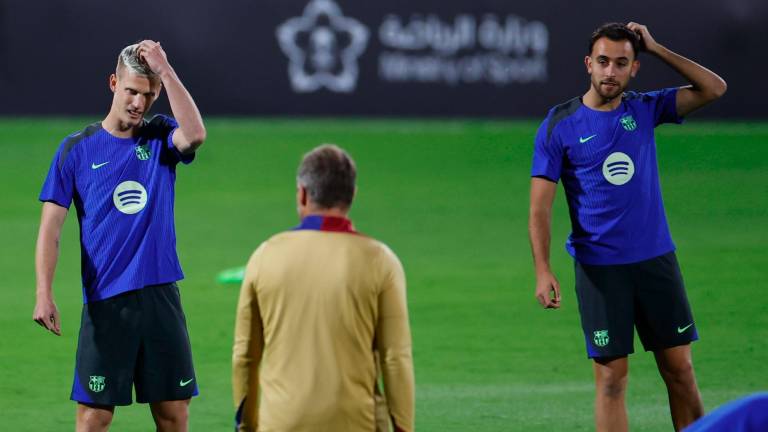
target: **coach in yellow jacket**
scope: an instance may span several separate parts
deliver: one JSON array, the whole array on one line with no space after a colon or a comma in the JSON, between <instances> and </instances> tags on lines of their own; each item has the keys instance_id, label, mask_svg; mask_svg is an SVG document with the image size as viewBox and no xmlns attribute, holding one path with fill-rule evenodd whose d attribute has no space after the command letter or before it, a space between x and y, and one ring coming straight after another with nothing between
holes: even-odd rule
<instances>
[{"instance_id":1,"label":"coach in yellow jacket","mask_svg":"<svg viewBox=\"0 0 768 432\"><path fill-rule=\"evenodd\" d=\"M315 432L376 431L377 350L388 410L395 431L412 431L414 427L414 378L404 276L400 261L386 245L356 232L347 216L355 191L356 167L348 154L336 146L323 145L305 155L298 170L297 201L301 224L293 230L276 235L260 245L248 262L238 304L233 355L233 387L238 431Z\"/></svg>"}]
</instances>

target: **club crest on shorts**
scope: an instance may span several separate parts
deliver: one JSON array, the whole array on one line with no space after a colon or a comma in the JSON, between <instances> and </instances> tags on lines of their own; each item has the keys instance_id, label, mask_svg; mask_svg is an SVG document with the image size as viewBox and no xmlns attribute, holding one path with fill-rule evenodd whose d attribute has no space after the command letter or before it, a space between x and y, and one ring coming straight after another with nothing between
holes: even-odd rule
<instances>
[{"instance_id":1,"label":"club crest on shorts","mask_svg":"<svg viewBox=\"0 0 768 432\"><path fill-rule=\"evenodd\" d=\"M100 392L104 390L105 386L105 377L103 376L90 376L89 385L89 389L94 392Z\"/></svg>"},{"instance_id":2,"label":"club crest on shorts","mask_svg":"<svg viewBox=\"0 0 768 432\"><path fill-rule=\"evenodd\" d=\"M135 148L135 152L138 159L144 161L144 160L148 160L151 156L151 152L147 144L140 144L142 145L137 145Z\"/></svg>"},{"instance_id":3,"label":"club crest on shorts","mask_svg":"<svg viewBox=\"0 0 768 432\"><path fill-rule=\"evenodd\" d=\"M621 117L619 121L624 129L628 131L633 131L637 128L637 124L634 118L630 115L626 115L626 116Z\"/></svg>"},{"instance_id":4,"label":"club crest on shorts","mask_svg":"<svg viewBox=\"0 0 768 432\"><path fill-rule=\"evenodd\" d=\"M608 330L596 330L598 331L594 331L594 341L595 345L599 347L603 347L607 345L609 343L610 339L608 334Z\"/></svg>"}]
</instances>

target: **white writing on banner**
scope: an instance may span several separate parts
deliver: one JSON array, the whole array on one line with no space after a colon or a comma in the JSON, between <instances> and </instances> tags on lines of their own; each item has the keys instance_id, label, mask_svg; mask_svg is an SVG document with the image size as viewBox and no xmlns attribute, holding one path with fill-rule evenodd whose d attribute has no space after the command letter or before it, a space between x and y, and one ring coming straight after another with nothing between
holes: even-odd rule
<instances>
[{"instance_id":1,"label":"white writing on banner","mask_svg":"<svg viewBox=\"0 0 768 432\"><path fill-rule=\"evenodd\" d=\"M380 54L378 69L380 79L389 82L441 83L452 85L486 82L497 85L505 85L517 83L543 82L547 80L547 55L549 44L549 32L546 26L538 21L529 21L514 15L500 16L489 14L479 19L472 15L462 14L455 17L452 22L445 21L435 15L420 16L414 15L407 22L395 15L387 15L379 28L379 40L386 50Z\"/></svg>"}]
</instances>

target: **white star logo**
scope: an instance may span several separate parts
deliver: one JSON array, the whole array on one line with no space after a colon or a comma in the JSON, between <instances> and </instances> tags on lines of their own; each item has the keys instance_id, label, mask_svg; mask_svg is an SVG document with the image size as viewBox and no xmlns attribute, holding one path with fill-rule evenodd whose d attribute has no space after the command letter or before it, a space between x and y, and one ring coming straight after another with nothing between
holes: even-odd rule
<instances>
[{"instance_id":1,"label":"white star logo","mask_svg":"<svg viewBox=\"0 0 768 432\"><path fill-rule=\"evenodd\" d=\"M312 0L305 8L302 16L289 19L278 27L276 34L281 48L289 59L289 75L294 91L303 93L316 91L323 87L336 92L350 92L354 90L359 73L357 59L365 50L369 36L369 31L365 26L355 19L343 16L342 11L333 0Z\"/></svg>"}]
</instances>

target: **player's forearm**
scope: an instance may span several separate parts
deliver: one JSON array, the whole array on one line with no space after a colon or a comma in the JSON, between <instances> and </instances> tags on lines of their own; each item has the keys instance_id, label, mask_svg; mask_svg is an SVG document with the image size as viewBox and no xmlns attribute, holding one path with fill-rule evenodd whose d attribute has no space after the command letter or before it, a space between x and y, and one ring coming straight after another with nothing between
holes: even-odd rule
<instances>
[{"instance_id":1,"label":"player's forearm","mask_svg":"<svg viewBox=\"0 0 768 432\"><path fill-rule=\"evenodd\" d=\"M414 427L415 399L415 384L411 348L409 347L385 348L380 352L382 372L387 403L392 420L397 430L408 432L412 431Z\"/></svg>"},{"instance_id":2,"label":"player's forearm","mask_svg":"<svg viewBox=\"0 0 768 432\"><path fill-rule=\"evenodd\" d=\"M258 422L259 379L258 370L260 359L254 359L247 354L247 348L243 347L240 351L236 345L235 351L233 355L233 373L232 377L233 389L233 399L238 415L238 431L256 431Z\"/></svg>"},{"instance_id":3,"label":"player's forearm","mask_svg":"<svg viewBox=\"0 0 768 432\"><path fill-rule=\"evenodd\" d=\"M36 296L39 298L53 298L52 285L59 254L59 233L53 232L41 225L36 245L35 263L36 271Z\"/></svg>"},{"instance_id":4,"label":"player's forearm","mask_svg":"<svg viewBox=\"0 0 768 432\"><path fill-rule=\"evenodd\" d=\"M184 137L179 149L183 153L191 153L201 146L206 138L206 130L200 113L191 95L184 86L172 67L161 74L161 79L166 90L173 115L179 125L179 129ZM174 138L174 144L179 143Z\"/></svg>"},{"instance_id":5,"label":"player's forearm","mask_svg":"<svg viewBox=\"0 0 768 432\"><path fill-rule=\"evenodd\" d=\"M550 252L551 232L550 228L551 220L551 211L547 209L532 207L530 211L529 222L529 236L536 274L546 273L550 271Z\"/></svg>"},{"instance_id":6,"label":"player's forearm","mask_svg":"<svg viewBox=\"0 0 768 432\"><path fill-rule=\"evenodd\" d=\"M724 80L714 72L685 57L684 57L657 43L649 52L656 56L674 69L679 73L690 83L692 91L700 92L707 100L714 100L720 97L725 93L727 86Z\"/></svg>"}]
</instances>

